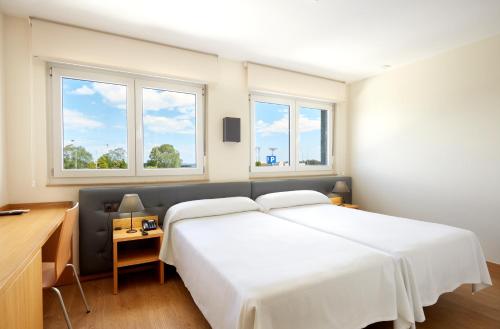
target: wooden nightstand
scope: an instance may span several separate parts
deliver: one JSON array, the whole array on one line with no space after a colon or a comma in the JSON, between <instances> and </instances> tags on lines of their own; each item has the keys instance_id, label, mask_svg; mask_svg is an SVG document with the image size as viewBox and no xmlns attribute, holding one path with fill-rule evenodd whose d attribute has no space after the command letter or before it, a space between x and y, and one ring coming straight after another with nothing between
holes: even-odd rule
<instances>
[{"instance_id":1,"label":"wooden nightstand","mask_svg":"<svg viewBox=\"0 0 500 329\"><path fill-rule=\"evenodd\" d=\"M159 254L163 238L163 232L161 228L149 231L147 231L149 235L143 235L139 227L134 227L138 231L135 233L127 233L127 228L113 231L113 293L118 294L118 269L129 266L157 262L158 264L158 274L160 284L164 284L164 264L159 258Z\"/></svg>"},{"instance_id":2,"label":"wooden nightstand","mask_svg":"<svg viewBox=\"0 0 500 329\"><path fill-rule=\"evenodd\" d=\"M343 198L341 197L330 197L330 199L331 203L335 205L339 205L342 204L343 200Z\"/></svg>"},{"instance_id":3,"label":"wooden nightstand","mask_svg":"<svg viewBox=\"0 0 500 329\"><path fill-rule=\"evenodd\" d=\"M345 204L345 203L341 205L340 206L348 208L357 209L361 208L358 206L360 205L352 204Z\"/></svg>"}]
</instances>

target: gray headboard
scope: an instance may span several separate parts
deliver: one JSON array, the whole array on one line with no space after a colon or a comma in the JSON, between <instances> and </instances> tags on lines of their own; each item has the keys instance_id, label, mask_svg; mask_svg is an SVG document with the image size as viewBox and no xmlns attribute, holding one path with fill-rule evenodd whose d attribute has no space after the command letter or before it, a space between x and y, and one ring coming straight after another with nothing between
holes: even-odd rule
<instances>
[{"instance_id":1,"label":"gray headboard","mask_svg":"<svg viewBox=\"0 0 500 329\"><path fill-rule=\"evenodd\" d=\"M168 208L177 203L199 199L218 198L236 196L251 197L251 187L250 182L236 182L234 183L215 183L161 186L139 187L88 188L79 190L80 211L79 216L79 251L80 271L82 275L86 275L110 271L112 270L112 226L109 218L116 218L118 213L107 214L104 210L104 203L119 203L125 193L138 193L145 208L145 213L158 215L161 224Z\"/></svg>"},{"instance_id":2,"label":"gray headboard","mask_svg":"<svg viewBox=\"0 0 500 329\"><path fill-rule=\"evenodd\" d=\"M329 176L318 178L254 181L223 183L214 183L179 185L136 187L90 188L81 189L79 193L80 210L79 225L79 235L80 271L82 275L86 275L112 271L112 227L110 219L118 217L118 213L106 213L103 206L107 203L119 203L125 193L138 193L145 208L145 213L158 215L161 225L167 210L173 205L181 202L200 199L218 198L236 196L242 196L254 198L266 193L303 189L317 190L326 194L330 192L336 180L344 180L351 186L351 177ZM349 202L351 198L350 193L344 196L345 200Z\"/></svg>"}]
</instances>

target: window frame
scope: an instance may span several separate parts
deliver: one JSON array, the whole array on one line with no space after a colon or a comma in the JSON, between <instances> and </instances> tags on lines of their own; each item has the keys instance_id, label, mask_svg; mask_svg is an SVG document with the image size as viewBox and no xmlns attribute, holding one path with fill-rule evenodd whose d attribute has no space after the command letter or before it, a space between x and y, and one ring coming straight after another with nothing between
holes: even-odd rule
<instances>
[{"instance_id":1,"label":"window frame","mask_svg":"<svg viewBox=\"0 0 500 329\"><path fill-rule=\"evenodd\" d=\"M109 70L109 69L72 64L47 62L49 72L48 91L49 121L48 128L50 132L47 136L51 139L48 143L48 156L51 170L49 170L49 180L63 179L68 181L84 183L89 180L122 177L129 180L140 177L186 177L190 179L198 179L206 174L205 137L205 111L206 102L205 95L206 85L202 83L176 80L164 77L160 77ZM62 78L76 79L97 82L125 85L127 89L126 111L127 115L127 169L63 169L64 132L63 117ZM157 89L165 89L171 91L196 93L196 139L196 168L177 168L143 169L143 127L142 87Z\"/></svg>"},{"instance_id":2,"label":"window frame","mask_svg":"<svg viewBox=\"0 0 500 329\"><path fill-rule=\"evenodd\" d=\"M265 94L259 93L250 93L249 97L250 105L250 131L251 129L250 171L252 174L265 173L285 173L315 171L334 171L334 165L333 143L334 127L334 104L330 103L295 97ZM255 150L256 146L256 133L255 108L256 102L262 102L289 106L290 111L289 116L290 120L289 123L290 165L281 167L279 166L255 166L256 158ZM299 165L300 139L299 123L300 117L300 108L302 107L327 111L327 165Z\"/></svg>"},{"instance_id":3,"label":"window frame","mask_svg":"<svg viewBox=\"0 0 500 329\"><path fill-rule=\"evenodd\" d=\"M77 178L100 177L133 176L135 172L135 138L134 129L135 125L134 106L134 96L133 92L134 80L128 77L113 74L109 74L102 71L83 69L76 69L63 66L51 65L51 71L52 79L51 83L52 89L52 152L53 156L52 160L53 176L56 178L68 177ZM64 132L63 111L62 84L63 78L75 79L96 82L125 85L127 89L126 113L127 115L127 169L64 169L63 164Z\"/></svg>"},{"instance_id":4,"label":"window frame","mask_svg":"<svg viewBox=\"0 0 500 329\"><path fill-rule=\"evenodd\" d=\"M135 80L136 116L136 152L136 168L137 176L143 176L200 175L204 173L204 119L203 115L204 103L204 88L201 86L190 85L179 83L175 83L164 81L137 79ZM195 138L196 168L168 168L144 169L144 128L143 117L144 113L143 104L143 88L156 89L174 92L184 92L196 95Z\"/></svg>"},{"instance_id":5,"label":"window frame","mask_svg":"<svg viewBox=\"0 0 500 329\"><path fill-rule=\"evenodd\" d=\"M284 97L263 95L259 94L250 94L251 112L250 118L251 124L251 162L250 167L252 172L256 173L261 172L289 172L294 171L294 166L293 159L295 155L295 147L293 131L293 127L295 126L294 103L293 99ZM256 135L255 130L256 126L255 117L256 113L255 108L255 102L283 105L289 106L289 166L255 166L256 160L255 152L256 146Z\"/></svg>"},{"instance_id":6,"label":"window frame","mask_svg":"<svg viewBox=\"0 0 500 329\"><path fill-rule=\"evenodd\" d=\"M298 100L296 102L296 118L297 122L296 131L296 167L297 167L296 171L312 171L319 170L317 171L329 170L333 169L333 132L333 104L324 103L312 101ZM300 112L301 108L306 108L318 110L323 110L327 111L327 145L326 149L327 155L327 161L326 165L307 165L299 163L300 155Z\"/></svg>"}]
</instances>

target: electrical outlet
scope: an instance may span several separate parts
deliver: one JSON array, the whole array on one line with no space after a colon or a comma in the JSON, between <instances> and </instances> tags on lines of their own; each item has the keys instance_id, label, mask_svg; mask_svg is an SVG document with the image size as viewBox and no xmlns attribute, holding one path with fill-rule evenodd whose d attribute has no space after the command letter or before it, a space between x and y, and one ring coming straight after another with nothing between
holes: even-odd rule
<instances>
[{"instance_id":1,"label":"electrical outlet","mask_svg":"<svg viewBox=\"0 0 500 329\"><path fill-rule=\"evenodd\" d=\"M119 207L119 203L107 202L105 203L104 204L104 212L108 213L111 212L117 212Z\"/></svg>"}]
</instances>

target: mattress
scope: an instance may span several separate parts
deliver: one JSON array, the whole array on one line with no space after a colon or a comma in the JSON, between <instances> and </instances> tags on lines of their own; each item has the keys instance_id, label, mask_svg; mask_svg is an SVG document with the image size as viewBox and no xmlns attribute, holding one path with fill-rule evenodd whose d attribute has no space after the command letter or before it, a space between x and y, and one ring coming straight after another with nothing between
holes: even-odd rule
<instances>
[{"instance_id":1,"label":"mattress","mask_svg":"<svg viewBox=\"0 0 500 329\"><path fill-rule=\"evenodd\" d=\"M166 237L162 244L161 259L175 267L200 310L214 329L339 329L362 328L374 322L395 320L395 328L408 328L414 321L401 273L393 258L385 253L348 240L279 219L258 211L248 211L236 213L178 220L165 222Z\"/></svg>"},{"instance_id":2,"label":"mattress","mask_svg":"<svg viewBox=\"0 0 500 329\"><path fill-rule=\"evenodd\" d=\"M444 225L384 215L326 204L308 205L271 209L268 214L323 232L359 243L393 255L401 268L407 289L417 321L425 320L420 308L435 304L441 294L452 291L462 284L471 283L475 291L491 285L491 280L481 247L475 234L467 230Z\"/></svg>"}]
</instances>

